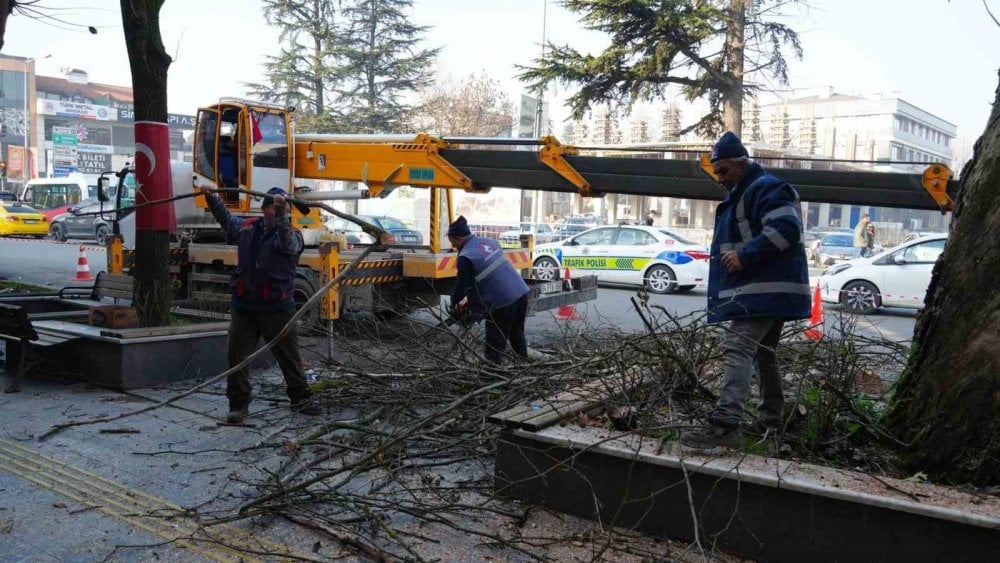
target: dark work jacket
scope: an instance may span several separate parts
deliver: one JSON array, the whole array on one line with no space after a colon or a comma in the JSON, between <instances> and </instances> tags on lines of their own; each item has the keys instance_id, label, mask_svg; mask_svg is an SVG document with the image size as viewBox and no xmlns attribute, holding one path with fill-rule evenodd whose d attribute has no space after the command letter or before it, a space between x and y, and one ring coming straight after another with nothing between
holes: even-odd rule
<instances>
[{"instance_id":1,"label":"dark work jacket","mask_svg":"<svg viewBox=\"0 0 1000 563\"><path fill-rule=\"evenodd\" d=\"M233 307L238 310L252 312L270 312L295 310L294 289L298 261L304 247L302 233L292 228L288 216L277 218L271 228L265 227L263 218L235 218L216 195L206 195L212 213L230 238L236 240L238 248L238 261L236 269L231 275L230 286Z\"/></svg>"},{"instance_id":2,"label":"dark work jacket","mask_svg":"<svg viewBox=\"0 0 1000 563\"><path fill-rule=\"evenodd\" d=\"M528 287L519 273L509 261L496 240L485 237L471 237L462 245L457 262L458 274L456 285L451 297L451 302L455 304L465 297L469 298L471 308L474 313L489 313L513 304L528 292Z\"/></svg>"},{"instance_id":3,"label":"dark work jacket","mask_svg":"<svg viewBox=\"0 0 1000 563\"><path fill-rule=\"evenodd\" d=\"M769 318L788 320L808 318L810 313L810 291L807 265L802 238L801 210L797 192L791 185L768 173L759 164L751 164L746 175L718 206L712 243L708 290L709 323L738 319ZM736 250L744 269L729 273L720 262L722 254L731 250Z\"/></svg>"}]
</instances>

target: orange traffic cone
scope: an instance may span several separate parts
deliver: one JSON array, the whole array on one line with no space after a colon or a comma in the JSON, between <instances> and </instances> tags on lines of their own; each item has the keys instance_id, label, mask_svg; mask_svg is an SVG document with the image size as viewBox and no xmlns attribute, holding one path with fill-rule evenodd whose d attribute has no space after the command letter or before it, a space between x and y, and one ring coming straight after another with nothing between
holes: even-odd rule
<instances>
[{"instance_id":1,"label":"orange traffic cone","mask_svg":"<svg viewBox=\"0 0 1000 563\"><path fill-rule=\"evenodd\" d=\"M823 335L823 326L824 322L823 315L823 308L821 298L819 283L814 287L811 315L809 321L809 326L804 333L805 338L814 341L818 341L822 339Z\"/></svg>"},{"instance_id":2,"label":"orange traffic cone","mask_svg":"<svg viewBox=\"0 0 1000 563\"><path fill-rule=\"evenodd\" d=\"M87 256L84 245L80 245L76 274L73 281L93 281L94 278L91 275Z\"/></svg>"},{"instance_id":3,"label":"orange traffic cone","mask_svg":"<svg viewBox=\"0 0 1000 563\"><path fill-rule=\"evenodd\" d=\"M564 270L564 274L563 279L565 280L569 280L571 279L570 268L565 266Z\"/></svg>"},{"instance_id":4,"label":"orange traffic cone","mask_svg":"<svg viewBox=\"0 0 1000 563\"><path fill-rule=\"evenodd\" d=\"M582 320L582 318L576 310L574 305L566 305L558 307L555 317L558 320Z\"/></svg>"}]
</instances>

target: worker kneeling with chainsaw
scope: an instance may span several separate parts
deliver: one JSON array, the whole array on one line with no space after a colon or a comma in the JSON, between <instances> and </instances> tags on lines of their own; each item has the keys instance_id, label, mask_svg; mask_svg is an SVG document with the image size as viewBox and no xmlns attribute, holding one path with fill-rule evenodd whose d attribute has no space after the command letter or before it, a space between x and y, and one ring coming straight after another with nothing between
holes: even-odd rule
<instances>
[{"instance_id":1,"label":"worker kneeling with chainsaw","mask_svg":"<svg viewBox=\"0 0 1000 563\"><path fill-rule=\"evenodd\" d=\"M485 355L487 360L494 364L500 364L508 342L515 354L524 359L528 357L524 329L527 306L528 286L507 258L498 242L492 238L473 236L464 216L460 216L448 229L447 235L452 245L459 253L457 263L458 277L451 298L452 316L470 316L484 319L486 324L486 339Z\"/></svg>"},{"instance_id":2,"label":"worker kneeling with chainsaw","mask_svg":"<svg viewBox=\"0 0 1000 563\"><path fill-rule=\"evenodd\" d=\"M279 334L295 313L294 290L297 264L304 247L303 235L291 226L286 202L287 192L277 187L269 189L261 207L263 218L241 218L232 216L221 199L212 192L202 189L210 211L231 239L238 242L238 264L231 278L231 321L228 337L228 360L231 367L238 364L255 351L261 335L269 341ZM294 327L271 349L284 376L292 411L317 416L321 411L310 399L311 394L303 368ZM227 418L229 422L240 423L248 416L252 393L248 366L228 376L227 391L230 411Z\"/></svg>"}]
</instances>

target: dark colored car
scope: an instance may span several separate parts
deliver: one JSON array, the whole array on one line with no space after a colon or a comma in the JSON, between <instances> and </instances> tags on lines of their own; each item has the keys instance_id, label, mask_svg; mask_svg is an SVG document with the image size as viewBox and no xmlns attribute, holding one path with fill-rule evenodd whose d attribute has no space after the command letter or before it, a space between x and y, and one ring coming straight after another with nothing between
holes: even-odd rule
<instances>
[{"instance_id":1,"label":"dark colored car","mask_svg":"<svg viewBox=\"0 0 1000 563\"><path fill-rule=\"evenodd\" d=\"M421 232L411 229L398 219L386 216L379 216L359 215L358 217L383 229L393 235L395 244L404 245L424 245ZM374 238L362 231L361 227L353 223L336 217L326 223L327 229L344 232L349 244L371 244L375 243Z\"/></svg>"},{"instance_id":2,"label":"dark colored car","mask_svg":"<svg viewBox=\"0 0 1000 563\"><path fill-rule=\"evenodd\" d=\"M5 191L0 191L0 201L11 202L17 202L17 196L13 192Z\"/></svg>"},{"instance_id":3,"label":"dark colored car","mask_svg":"<svg viewBox=\"0 0 1000 563\"><path fill-rule=\"evenodd\" d=\"M106 244L108 236L112 234L112 222L115 217L113 204L107 202L102 204L96 199L87 199L72 207L66 212L55 216L52 220L49 229L50 236L57 241L65 241L69 239L94 239L101 245Z\"/></svg>"}]
</instances>

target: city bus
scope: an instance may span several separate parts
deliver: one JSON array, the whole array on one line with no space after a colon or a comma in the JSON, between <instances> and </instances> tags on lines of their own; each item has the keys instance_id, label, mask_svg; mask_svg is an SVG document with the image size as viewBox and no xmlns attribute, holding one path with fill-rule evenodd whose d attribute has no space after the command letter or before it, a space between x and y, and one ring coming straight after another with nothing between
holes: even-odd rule
<instances>
[{"instance_id":1,"label":"city bus","mask_svg":"<svg viewBox=\"0 0 1000 563\"><path fill-rule=\"evenodd\" d=\"M84 179L66 178L41 178L29 180L21 195L21 200L37 210L50 220L57 215L67 212L69 208L81 202L88 193L88 188Z\"/></svg>"}]
</instances>

